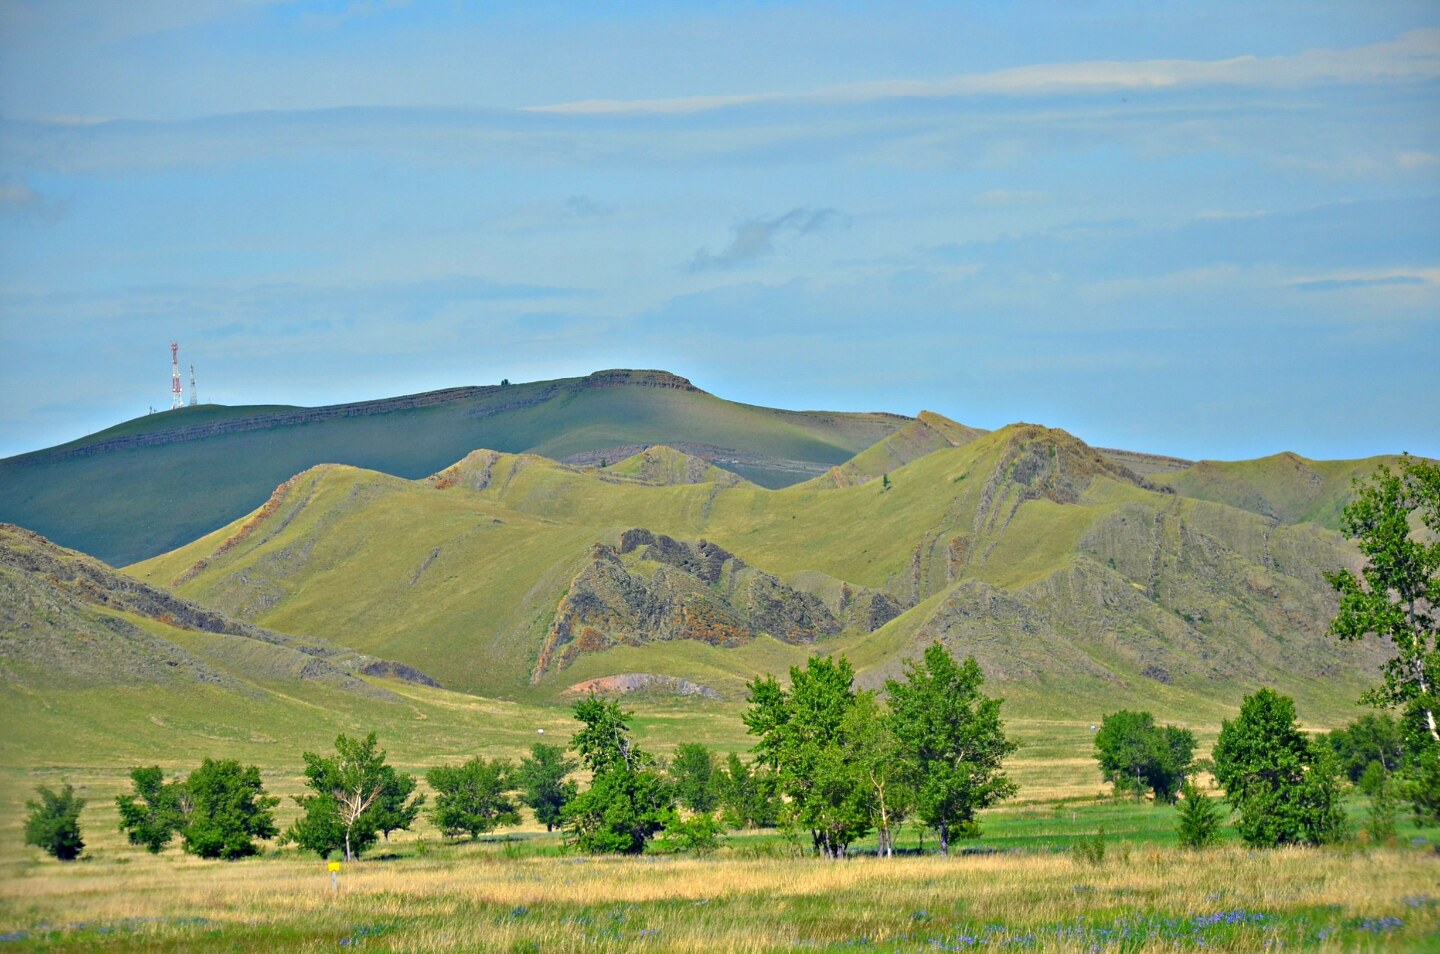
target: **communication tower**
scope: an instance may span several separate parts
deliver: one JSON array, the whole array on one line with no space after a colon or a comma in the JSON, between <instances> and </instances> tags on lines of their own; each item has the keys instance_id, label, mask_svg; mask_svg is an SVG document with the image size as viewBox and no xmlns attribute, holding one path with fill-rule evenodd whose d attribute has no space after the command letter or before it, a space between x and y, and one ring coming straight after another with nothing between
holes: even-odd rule
<instances>
[{"instance_id":1,"label":"communication tower","mask_svg":"<svg viewBox=\"0 0 1440 954\"><path fill-rule=\"evenodd\" d=\"M170 345L172 353L172 399L171 410L183 407L181 376L178 360L178 342L172 341Z\"/></svg>"},{"instance_id":2,"label":"communication tower","mask_svg":"<svg viewBox=\"0 0 1440 954\"><path fill-rule=\"evenodd\" d=\"M190 392L189 405L193 407L198 404L198 393L196 383L194 364L190 364Z\"/></svg>"}]
</instances>

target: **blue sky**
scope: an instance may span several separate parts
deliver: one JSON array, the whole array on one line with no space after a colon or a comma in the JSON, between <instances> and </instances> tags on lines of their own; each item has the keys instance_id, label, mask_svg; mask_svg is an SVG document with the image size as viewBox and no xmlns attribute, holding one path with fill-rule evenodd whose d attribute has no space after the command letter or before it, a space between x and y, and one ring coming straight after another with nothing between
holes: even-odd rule
<instances>
[{"instance_id":1,"label":"blue sky","mask_svg":"<svg viewBox=\"0 0 1440 954\"><path fill-rule=\"evenodd\" d=\"M170 339L196 367L202 401L325 404L450 386L577 375L605 367L665 367L728 399L785 407L941 413L979 427L1024 420L1063 427L1094 444L1221 460L1292 450L1316 458L1440 452L1440 17L1435 3L625 3L544 3L0 0L0 456L51 445L168 404Z\"/></svg>"}]
</instances>

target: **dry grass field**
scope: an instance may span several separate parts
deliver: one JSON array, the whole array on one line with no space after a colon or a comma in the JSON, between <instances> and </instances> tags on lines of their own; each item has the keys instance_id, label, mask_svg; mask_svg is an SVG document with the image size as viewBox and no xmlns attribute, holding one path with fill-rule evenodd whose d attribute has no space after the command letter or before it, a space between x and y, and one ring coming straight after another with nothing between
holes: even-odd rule
<instances>
[{"instance_id":1,"label":"dry grass field","mask_svg":"<svg viewBox=\"0 0 1440 954\"><path fill-rule=\"evenodd\" d=\"M1406 849L1248 852L1234 846L1196 854L1156 846L1112 849L1100 865L1081 864L1066 853L1023 853L952 857L856 858L841 864L797 857L746 857L742 849L703 859L669 856L623 859L526 856L515 842L483 842L346 865L336 894L322 862L293 854L226 864L201 862L172 852L157 859L135 854L67 866L41 863L0 886L1 937L9 950L147 950L316 951L355 947L379 951L616 951L963 950L973 948L1058 951L1436 950L1440 945L1440 872L1434 855Z\"/></svg>"}]
</instances>

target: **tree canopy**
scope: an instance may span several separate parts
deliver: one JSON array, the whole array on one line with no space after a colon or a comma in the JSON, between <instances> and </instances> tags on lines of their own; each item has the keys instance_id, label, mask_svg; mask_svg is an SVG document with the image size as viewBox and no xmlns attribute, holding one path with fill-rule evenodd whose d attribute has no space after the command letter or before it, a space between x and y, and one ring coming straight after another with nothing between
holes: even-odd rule
<instances>
[{"instance_id":1,"label":"tree canopy","mask_svg":"<svg viewBox=\"0 0 1440 954\"><path fill-rule=\"evenodd\" d=\"M938 641L926 648L921 662L909 661L904 680L886 682L893 730L899 742L898 756L908 763L913 773L917 815L939 834L941 854L947 854L951 834L975 832L977 812L1015 794L1016 786L1002 771L1003 761L1017 746L1005 737L999 713L1002 701L982 694L983 675L973 656L959 664Z\"/></svg>"},{"instance_id":2,"label":"tree canopy","mask_svg":"<svg viewBox=\"0 0 1440 954\"><path fill-rule=\"evenodd\" d=\"M411 803L406 800L416 785L413 776L402 774L387 764L385 751L378 749L376 735L372 732L362 740L339 735L335 744L336 754L327 758L311 752L304 753L306 783L314 794L295 798L304 813L286 833L287 839L324 857L343 848L345 860L351 860L375 843L384 824L391 824L391 830L407 827L420 800Z\"/></svg>"},{"instance_id":3,"label":"tree canopy","mask_svg":"<svg viewBox=\"0 0 1440 954\"><path fill-rule=\"evenodd\" d=\"M1173 726L1157 727L1150 712L1121 711L1105 715L1094 739L1096 754L1104 779L1112 783L1117 794L1143 795L1147 790L1153 791L1156 802L1174 803L1191 767L1197 740L1189 730Z\"/></svg>"},{"instance_id":4,"label":"tree canopy","mask_svg":"<svg viewBox=\"0 0 1440 954\"><path fill-rule=\"evenodd\" d=\"M656 772L653 759L630 740L629 717L614 700L602 700L592 695L575 703L574 715L582 724L571 742L593 774L590 788L570 801L562 811L570 843L584 852L639 854L674 815L674 793L669 781Z\"/></svg>"},{"instance_id":5,"label":"tree canopy","mask_svg":"<svg viewBox=\"0 0 1440 954\"><path fill-rule=\"evenodd\" d=\"M1214 774L1239 817L1236 825L1245 843L1259 847L1289 844L1319 845L1341 839L1346 827L1334 762L1326 747L1315 746L1298 728L1293 700L1264 687L1243 700L1239 717L1224 722L1213 752Z\"/></svg>"}]
</instances>

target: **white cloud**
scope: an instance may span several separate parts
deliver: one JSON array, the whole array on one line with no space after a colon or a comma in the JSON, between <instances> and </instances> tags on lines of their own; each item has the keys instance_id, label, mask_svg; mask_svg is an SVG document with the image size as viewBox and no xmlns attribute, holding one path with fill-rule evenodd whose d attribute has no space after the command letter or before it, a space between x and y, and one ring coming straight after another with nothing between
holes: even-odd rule
<instances>
[{"instance_id":1,"label":"white cloud","mask_svg":"<svg viewBox=\"0 0 1440 954\"><path fill-rule=\"evenodd\" d=\"M1409 31L1394 40L1342 50L1316 49L1295 54L1269 57L1243 56L1222 60L1096 61L1032 65L938 80L887 80L828 87L794 95L774 92L635 100L586 100L530 107L529 111L574 114L688 114L763 103L855 103L911 98L942 98L982 95L1028 95L1164 89L1184 87L1226 85L1279 89L1338 84L1365 84L1427 81L1440 78L1440 28Z\"/></svg>"}]
</instances>

